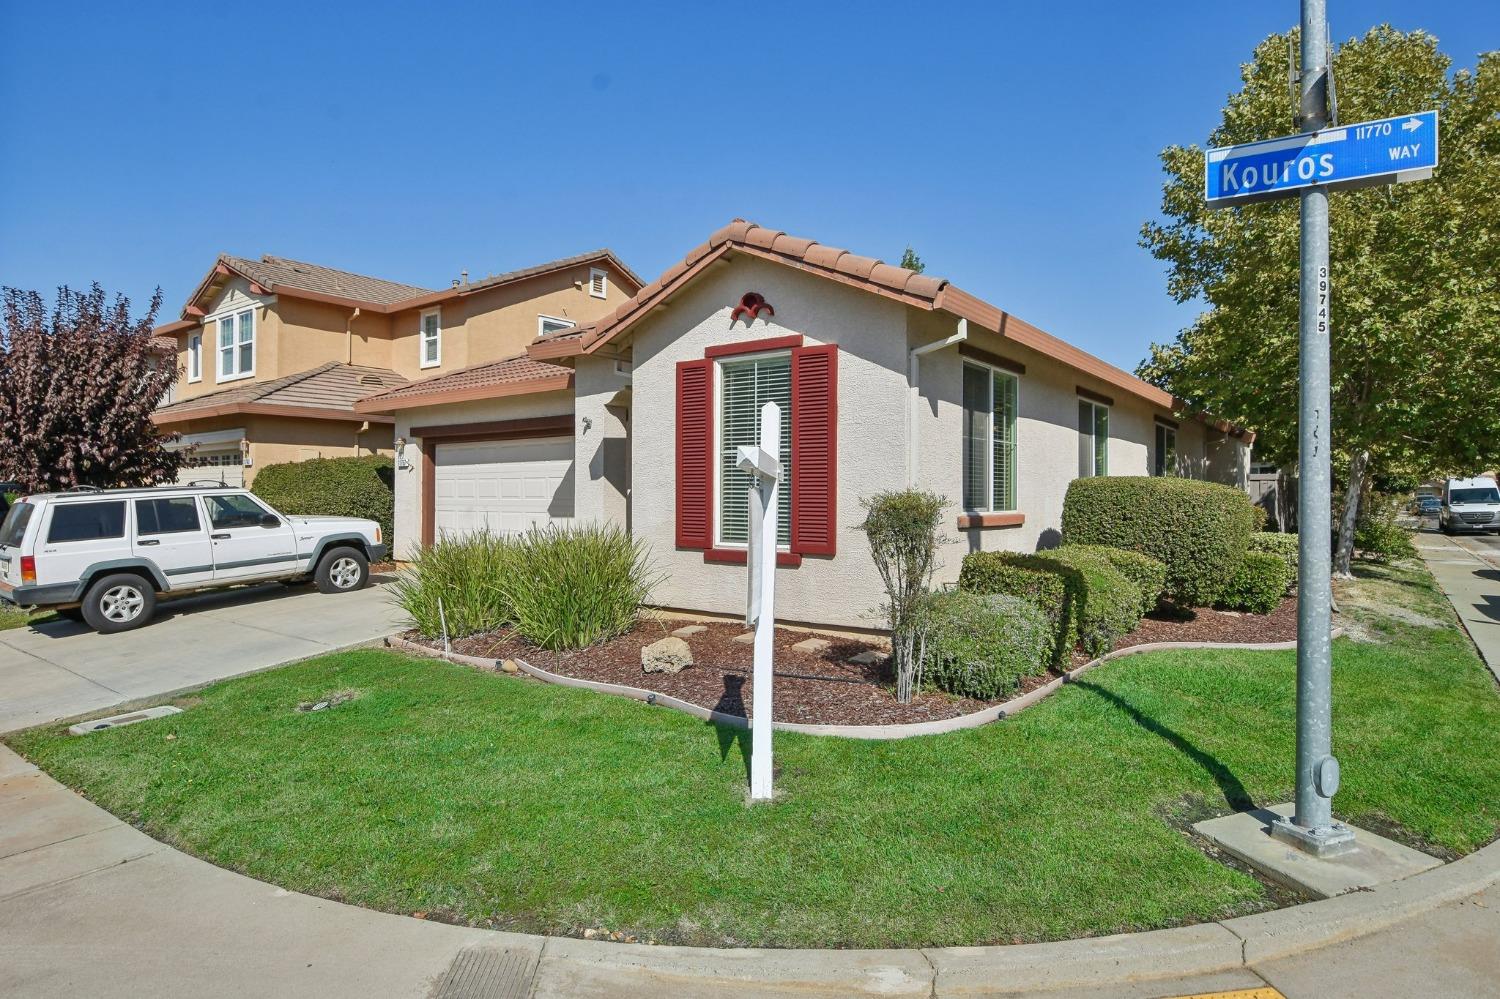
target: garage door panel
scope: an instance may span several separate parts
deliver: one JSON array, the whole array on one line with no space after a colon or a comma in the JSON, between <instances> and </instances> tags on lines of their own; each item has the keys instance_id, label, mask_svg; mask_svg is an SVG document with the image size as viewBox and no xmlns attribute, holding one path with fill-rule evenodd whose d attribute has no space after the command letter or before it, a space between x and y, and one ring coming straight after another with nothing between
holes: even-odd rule
<instances>
[{"instance_id":1,"label":"garage door panel","mask_svg":"<svg viewBox=\"0 0 1500 999\"><path fill-rule=\"evenodd\" d=\"M536 441L475 442L438 445L434 458L434 526L436 535L462 535L487 529L499 533L517 533L573 518L573 446L571 438Z\"/></svg>"}]
</instances>

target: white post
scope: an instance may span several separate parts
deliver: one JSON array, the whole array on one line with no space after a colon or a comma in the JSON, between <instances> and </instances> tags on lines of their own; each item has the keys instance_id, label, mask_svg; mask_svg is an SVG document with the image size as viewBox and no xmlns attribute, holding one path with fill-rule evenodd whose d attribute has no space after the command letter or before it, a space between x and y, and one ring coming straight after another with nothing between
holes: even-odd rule
<instances>
[{"instance_id":1,"label":"white post","mask_svg":"<svg viewBox=\"0 0 1500 999\"><path fill-rule=\"evenodd\" d=\"M751 732L752 736L750 798L753 802L773 799L773 762L772 755L773 689L774 591L781 466L779 455L781 415L778 405L768 401L762 409L759 447L740 447L737 467L753 476L754 484L747 494L750 528L748 559L751 585L747 607L747 623L755 626L753 663Z\"/></svg>"}]
</instances>

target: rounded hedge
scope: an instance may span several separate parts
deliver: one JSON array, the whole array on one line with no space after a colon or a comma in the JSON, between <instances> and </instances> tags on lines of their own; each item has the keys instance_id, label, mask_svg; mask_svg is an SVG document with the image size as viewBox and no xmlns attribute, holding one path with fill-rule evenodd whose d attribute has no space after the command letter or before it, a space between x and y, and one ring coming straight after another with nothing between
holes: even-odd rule
<instances>
[{"instance_id":1,"label":"rounded hedge","mask_svg":"<svg viewBox=\"0 0 1500 999\"><path fill-rule=\"evenodd\" d=\"M1165 589L1166 567L1159 559L1133 551L1101 545L1068 545L1064 548L1089 553L1105 560L1137 587L1141 596L1141 616L1148 614L1155 609Z\"/></svg>"},{"instance_id":2,"label":"rounded hedge","mask_svg":"<svg viewBox=\"0 0 1500 999\"><path fill-rule=\"evenodd\" d=\"M1276 609L1286 594L1290 572L1283 558L1273 553L1251 551L1246 553L1241 562L1220 592L1217 607L1266 615Z\"/></svg>"},{"instance_id":3,"label":"rounded hedge","mask_svg":"<svg viewBox=\"0 0 1500 999\"><path fill-rule=\"evenodd\" d=\"M282 513L301 516L343 516L369 519L379 522L387 545L393 541L394 500L393 495L394 471L392 458L378 455L310 460L264 466L255 476L251 490Z\"/></svg>"},{"instance_id":4,"label":"rounded hedge","mask_svg":"<svg viewBox=\"0 0 1500 999\"><path fill-rule=\"evenodd\" d=\"M1294 590L1297 584L1299 559L1299 536L1294 533L1257 532L1251 535L1249 551L1268 553L1278 556L1286 563L1289 575L1288 591Z\"/></svg>"},{"instance_id":5,"label":"rounded hedge","mask_svg":"<svg viewBox=\"0 0 1500 999\"><path fill-rule=\"evenodd\" d=\"M1171 600L1184 608L1211 604L1247 551L1253 523L1252 503L1243 491L1215 483L1175 477L1096 477L1073 480L1066 495L1062 522L1064 543L1104 545L1138 552L1160 560L1166 566L1166 593Z\"/></svg>"},{"instance_id":6,"label":"rounded hedge","mask_svg":"<svg viewBox=\"0 0 1500 999\"><path fill-rule=\"evenodd\" d=\"M1135 628L1141 619L1143 599L1141 590L1113 565L1108 557L1089 546L1065 547L1043 553L1044 557L1076 570L1083 577L1082 599L1075 603L1078 639L1085 652L1092 656L1101 655L1113 649L1115 641Z\"/></svg>"},{"instance_id":7,"label":"rounded hedge","mask_svg":"<svg viewBox=\"0 0 1500 999\"><path fill-rule=\"evenodd\" d=\"M992 699L1016 690L1022 678L1043 674L1052 643L1052 626L1044 612L1020 597L952 590L930 594L923 602L920 613L925 639L920 646L922 683L958 696Z\"/></svg>"}]
</instances>

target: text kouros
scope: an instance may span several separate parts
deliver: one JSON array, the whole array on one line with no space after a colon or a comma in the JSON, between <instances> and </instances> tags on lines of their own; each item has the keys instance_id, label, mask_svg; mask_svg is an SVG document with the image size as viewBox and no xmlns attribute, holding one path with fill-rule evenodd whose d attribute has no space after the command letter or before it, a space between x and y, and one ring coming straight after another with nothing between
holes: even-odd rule
<instances>
[{"instance_id":1,"label":"text kouros","mask_svg":"<svg viewBox=\"0 0 1500 999\"><path fill-rule=\"evenodd\" d=\"M1248 165L1232 162L1225 165L1223 173L1224 187L1231 191L1268 187L1289 182L1294 179L1304 181L1330 177L1334 172L1334 156L1330 153L1324 153L1316 157L1294 157L1278 162Z\"/></svg>"}]
</instances>

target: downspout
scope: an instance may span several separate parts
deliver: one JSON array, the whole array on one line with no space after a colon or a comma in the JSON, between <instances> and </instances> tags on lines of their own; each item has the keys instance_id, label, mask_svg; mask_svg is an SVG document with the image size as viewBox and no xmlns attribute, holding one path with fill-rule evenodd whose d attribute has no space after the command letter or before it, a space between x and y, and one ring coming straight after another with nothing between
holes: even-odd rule
<instances>
[{"instance_id":1,"label":"downspout","mask_svg":"<svg viewBox=\"0 0 1500 999\"><path fill-rule=\"evenodd\" d=\"M353 324L361 314L361 307L355 307L352 312L346 324L346 363L352 364L352 328Z\"/></svg>"},{"instance_id":2,"label":"downspout","mask_svg":"<svg viewBox=\"0 0 1500 999\"><path fill-rule=\"evenodd\" d=\"M924 355L953 346L965 341L968 335L968 319L959 319L956 333L943 340L910 349L908 364L908 387L909 403L907 416L908 444L908 487L916 488L918 481L920 406L920 359Z\"/></svg>"}]
</instances>

